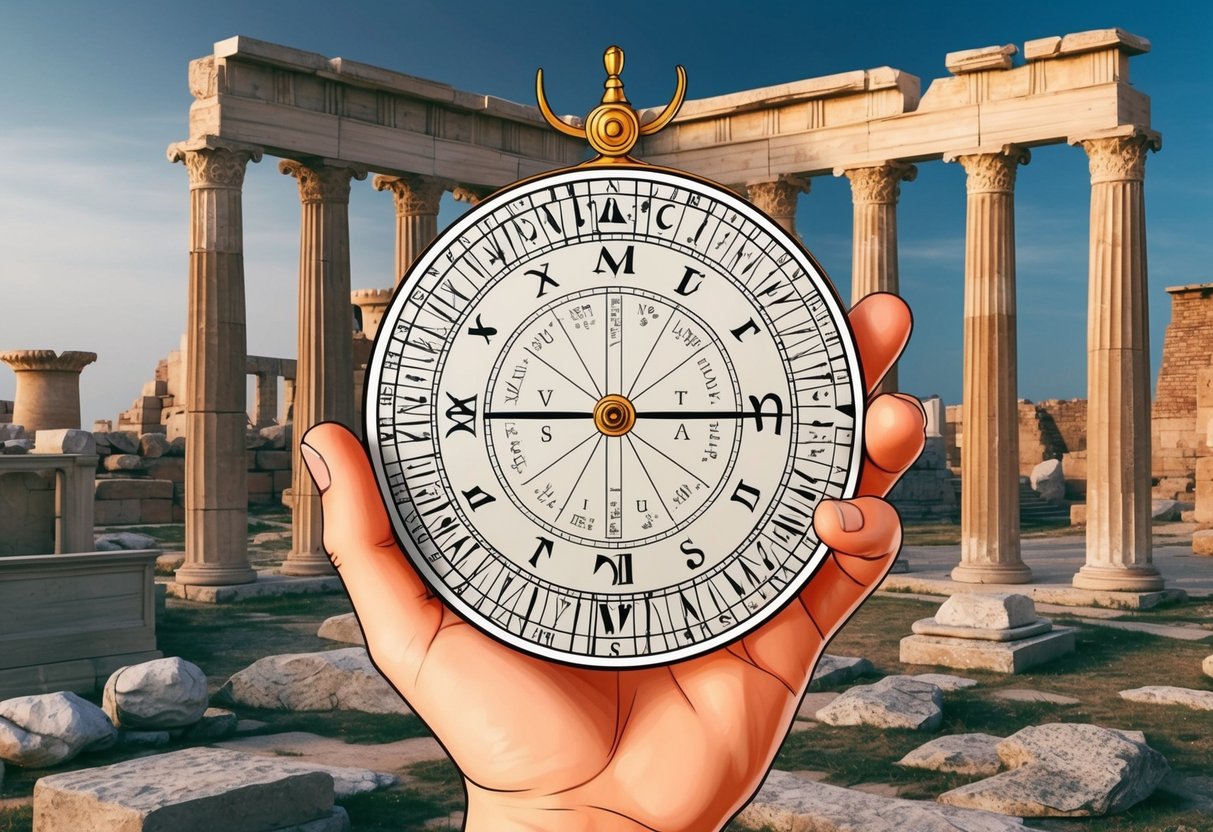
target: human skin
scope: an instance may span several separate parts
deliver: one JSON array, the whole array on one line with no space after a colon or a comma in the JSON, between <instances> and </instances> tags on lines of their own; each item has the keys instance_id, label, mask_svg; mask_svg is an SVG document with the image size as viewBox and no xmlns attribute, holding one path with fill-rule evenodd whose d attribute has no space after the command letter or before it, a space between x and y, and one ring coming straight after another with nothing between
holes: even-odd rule
<instances>
[{"instance_id":1,"label":"human skin","mask_svg":"<svg viewBox=\"0 0 1213 832\"><path fill-rule=\"evenodd\" d=\"M864 462L856 499L823 502L815 513L814 528L831 552L796 600L751 634L705 655L670 665L630 670L585 669L546 661L505 646L467 623L429 590L397 545L363 445L347 429L332 423L317 425L304 436L303 456L323 496L324 543L350 595L374 663L436 735L464 776L467 795L466 832L633 832L643 830L702 832L721 829L756 793L792 721L816 663L828 640L882 580L901 545L901 524L896 511L882 498L923 449L925 416L916 398L888 393L870 400L864 431ZM900 354L912 328L909 308L894 295L876 294L858 303L849 314L869 394Z\"/></svg>"}]
</instances>

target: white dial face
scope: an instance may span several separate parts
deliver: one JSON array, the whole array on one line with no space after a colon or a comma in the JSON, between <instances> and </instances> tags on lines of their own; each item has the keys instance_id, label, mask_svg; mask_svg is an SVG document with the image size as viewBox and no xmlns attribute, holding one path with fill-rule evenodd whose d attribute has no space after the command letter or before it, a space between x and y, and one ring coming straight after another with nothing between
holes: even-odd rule
<instances>
[{"instance_id":1,"label":"white dial face","mask_svg":"<svg viewBox=\"0 0 1213 832\"><path fill-rule=\"evenodd\" d=\"M718 647L760 625L802 589L826 553L811 525L819 501L853 496L858 477L863 401L856 351L840 303L814 261L773 222L725 189L669 172L624 167L567 171L528 181L486 199L442 234L411 270L382 322L367 380L367 435L373 462L398 536L424 579L462 616L494 637L546 658L595 667L636 667L680 660Z\"/></svg>"}]
</instances>

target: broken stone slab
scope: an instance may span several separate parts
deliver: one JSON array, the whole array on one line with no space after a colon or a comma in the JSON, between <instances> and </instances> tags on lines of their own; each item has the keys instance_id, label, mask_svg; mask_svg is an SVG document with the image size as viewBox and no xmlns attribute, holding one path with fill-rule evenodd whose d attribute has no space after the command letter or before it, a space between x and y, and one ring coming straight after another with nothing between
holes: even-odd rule
<instances>
[{"instance_id":1,"label":"broken stone slab","mask_svg":"<svg viewBox=\"0 0 1213 832\"><path fill-rule=\"evenodd\" d=\"M941 626L1001 630L1012 629L1035 623L1038 619L1032 598L1024 595L1009 593L990 593L962 592L952 596L941 605L933 619Z\"/></svg>"},{"instance_id":2,"label":"broken stone slab","mask_svg":"<svg viewBox=\"0 0 1213 832\"><path fill-rule=\"evenodd\" d=\"M1121 691L1118 694L1125 700L1153 704L1176 705L1198 710L1213 711L1213 691L1191 689L1173 686L1145 686L1139 688Z\"/></svg>"},{"instance_id":3,"label":"broken stone slab","mask_svg":"<svg viewBox=\"0 0 1213 832\"><path fill-rule=\"evenodd\" d=\"M946 736L932 740L908 753L895 764L900 766L986 777L996 774L1004 768L995 748L1003 738L982 733L972 733Z\"/></svg>"},{"instance_id":4,"label":"broken stone slab","mask_svg":"<svg viewBox=\"0 0 1213 832\"><path fill-rule=\"evenodd\" d=\"M1063 695L1030 689L1003 689L994 691L989 694L992 698L1000 699L1006 701L1047 703L1061 705L1071 705L1080 703L1079 699Z\"/></svg>"},{"instance_id":5,"label":"broken stone slab","mask_svg":"<svg viewBox=\"0 0 1213 832\"><path fill-rule=\"evenodd\" d=\"M1049 632L1052 628L1051 620L1041 618L1034 622L1017 627L1001 629L992 629L961 626L948 626L939 624L937 617L916 620L912 625L912 630L915 634L956 638L974 639L988 641L1016 641Z\"/></svg>"},{"instance_id":6,"label":"broken stone slab","mask_svg":"<svg viewBox=\"0 0 1213 832\"><path fill-rule=\"evenodd\" d=\"M1018 50L1016 46L1012 44L998 46L990 46L947 53L945 57L945 66L951 74L958 75L976 71L1009 69L1012 64L1012 57Z\"/></svg>"},{"instance_id":7,"label":"broken stone slab","mask_svg":"<svg viewBox=\"0 0 1213 832\"><path fill-rule=\"evenodd\" d=\"M1064 500L1065 494L1065 480L1061 461L1057 459L1050 459L1037 464L1033 469L1030 475L1030 486L1042 499L1052 502L1060 502Z\"/></svg>"},{"instance_id":8,"label":"broken stone slab","mask_svg":"<svg viewBox=\"0 0 1213 832\"><path fill-rule=\"evenodd\" d=\"M1010 770L942 794L937 800L948 805L987 810L1022 817L1070 817L1099 816L1121 812L1147 798L1170 771L1165 758L1146 744L1140 732L1128 732L1080 723L1056 723L1025 728L998 744L996 750L1005 767Z\"/></svg>"},{"instance_id":9,"label":"broken stone slab","mask_svg":"<svg viewBox=\"0 0 1213 832\"><path fill-rule=\"evenodd\" d=\"M92 432L77 429L36 430L33 452L40 454L96 454L96 444Z\"/></svg>"},{"instance_id":10,"label":"broken stone slab","mask_svg":"<svg viewBox=\"0 0 1213 832\"><path fill-rule=\"evenodd\" d=\"M139 446L139 436L135 432L129 431L111 431L106 434L106 438L114 454L125 454L134 455L138 454Z\"/></svg>"},{"instance_id":11,"label":"broken stone slab","mask_svg":"<svg viewBox=\"0 0 1213 832\"><path fill-rule=\"evenodd\" d=\"M920 681L935 685L945 692L951 692L976 686L978 682L972 679L948 674L934 673L918 674L909 677Z\"/></svg>"},{"instance_id":12,"label":"broken stone slab","mask_svg":"<svg viewBox=\"0 0 1213 832\"><path fill-rule=\"evenodd\" d=\"M144 458L136 454L124 454L112 454L104 458L103 466L106 471L136 471L143 470L146 466Z\"/></svg>"},{"instance_id":13,"label":"broken stone slab","mask_svg":"<svg viewBox=\"0 0 1213 832\"><path fill-rule=\"evenodd\" d=\"M17 455L29 453L33 448L33 441L29 439L12 439L3 442L2 451L4 455Z\"/></svg>"},{"instance_id":14,"label":"broken stone slab","mask_svg":"<svg viewBox=\"0 0 1213 832\"><path fill-rule=\"evenodd\" d=\"M300 654L285 654L266 657L233 675L218 691L215 698L226 704L281 710L304 711L352 710L380 714L412 714L412 710L373 666L364 647L351 647L338 650Z\"/></svg>"},{"instance_id":15,"label":"broken stone slab","mask_svg":"<svg viewBox=\"0 0 1213 832\"><path fill-rule=\"evenodd\" d=\"M60 764L72 759L82 752L100 750L110 747L117 741L117 731L106 715L101 709L70 691L13 698L0 702L0 760L28 768L44 768Z\"/></svg>"},{"instance_id":16,"label":"broken stone slab","mask_svg":"<svg viewBox=\"0 0 1213 832\"><path fill-rule=\"evenodd\" d=\"M920 635L905 636L901 641L899 658L902 663L914 665L934 665L965 669L982 669L1011 674L1015 674L1075 651L1076 627L1054 627L1050 632L1029 638L1007 642Z\"/></svg>"},{"instance_id":17,"label":"broken stone slab","mask_svg":"<svg viewBox=\"0 0 1213 832\"><path fill-rule=\"evenodd\" d=\"M131 532L120 532L97 535L94 539L94 543L100 550L143 550L159 548L159 541L149 535ZM102 545L110 547L107 549L103 549Z\"/></svg>"},{"instance_id":18,"label":"broken stone slab","mask_svg":"<svg viewBox=\"0 0 1213 832\"><path fill-rule=\"evenodd\" d=\"M145 433L140 436L139 443L138 453L145 458L156 458L166 455L170 448L170 442L164 434L158 433Z\"/></svg>"},{"instance_id":19,"label":"broken stone slab","mask_svg":"<svg viewBox=\"0 0 1213 832\"><path fill-rule=\"evenodd\" d=\"M903 728L928 731L937 730L942 722L943 692L935 685L919 681L909 676L888 676L873 684L852 687L814 715L817 721L836 726L868 725L885 728Z\"/></svg>"},{"instance_id":20,"label":"broken stone slab","mask_svg":"<svg viewBox=\"0 0 1213 832\"><path fill-rule=\"evenodd\" d=\"M120 668L109 677L104 687L102 707L116 727L131 729L159 730L189 727L201 719L208 706L207 676L198 666L178 657L166 657Z\"/></svg>"},{"instance_id":21,"label":"broken stone slab","mask_svg":"<svg viewBox=\"0 0 1213 832\"><path fill-rule=\"evenodd\" d=\"M870 661L865 658L858 657L838 656L830 654L823 654L819 659L813 673L808 689L814 691L827 687L843 684L863 675L874 673L874 668Z\"/></svg>"},{"instance_id":22,"label":"broken stone slab","mask_svg":"<svg viewBox=\"0 0 1213 832\"><path fill-rule=\"evenodd\" d=\"M260 832L292 828L330 816L335 795L331 776L319 770L302 770L273 759L221 749L195 748L143 757L101 767L48 776L37 781L34 791L34 827L40 832L78 832L89 828L131 832Z\"/></svg>"},{"instance_id":23,"label":"broken stone slab","mask_svg":"<svg viewBox=\"0 0 1213 832\"><path fill-rule=\"evenodd\" d=\"M811 781L785 771L771 770L755 798L735 819L739 826L750 829L774 829L780 832L1024 832L1025 828L1018 819L980 811L960 809L929 802L885 797Z\"/></svg>"},{"instance_id":24,"label":"broken stone slab","mask_svg":"<svg viewBox=\"0 0 1213 832\"><path fill-rule=\"evenodd\" d=\"M357 619L356 614L351 612L346 614L330 617L322 623L317 633L318 637L349 644L365 645L364 635Z\"/></svg>"}]
</instances>

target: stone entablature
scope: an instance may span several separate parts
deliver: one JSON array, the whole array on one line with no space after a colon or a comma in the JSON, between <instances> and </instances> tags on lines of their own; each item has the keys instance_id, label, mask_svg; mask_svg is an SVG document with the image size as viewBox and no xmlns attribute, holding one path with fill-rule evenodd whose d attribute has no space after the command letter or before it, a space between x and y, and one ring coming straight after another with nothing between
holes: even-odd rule
<instances>
[{"instance_id":1,"label":"stone entablature","mask_svg":"<svg viewBox=\"0 0 1213 832\"><path fill-rule=\"evenodd\" d=\"M455 89L448 85L341 58L333 58L240 36L215 43L215 54L190 62L189 87L196 100L190 110L190 137L214 136L262 147L267 153L292 158L312 157L366 165L380 173L427 175L497 186L552 168L574 164L585 158L584 146L551 130L534 107Z\"/></svg>"},{"instance_id":2,"label":"stone entablature","mask_svg":"<svg viewBox=\"0 0 1213 832\"><path fill-rule=\"evenodd\" d=\"M659 134L643 139L639 156L653 163L683 168L730 184L773 180L784 174L825 174L840 166L854 167L881 164L891 159L912 162L940 158L950 152L1009 144L1029 146L1067 142L1128 125L1149 126L1149 98L1129 85L1129 57L1149 51L1149 41L1116 28L1027 41L1023 50L1025 65L1011 68L1008 47L991 47L950 54L949 69L955 74L931 81L921 97L919 78L885 66L686 102L675 121Z\"/></svg>"}]
</instances>

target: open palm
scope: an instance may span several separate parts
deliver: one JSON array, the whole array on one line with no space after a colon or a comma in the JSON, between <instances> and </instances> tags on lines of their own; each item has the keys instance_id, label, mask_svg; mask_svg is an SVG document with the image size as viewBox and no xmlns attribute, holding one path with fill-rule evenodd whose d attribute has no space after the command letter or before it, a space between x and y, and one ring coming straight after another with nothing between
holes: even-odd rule
<instances>
[{"instance_id":1,"label":"open palm","mask_svg":"<svg viewBox=\"0 0 1213 832\"><path fill-rule=\"evenodd\" d=\"M698 658L660 667L618 671L582 669L542 660L512 649L481 633L444 605L419 578L395 540L364 449L349 431L335 424L317 425L304 438L304 456L324 495L325 544L345 584L364 631L371 659L439 738L467 780L469 830L717 830L754 795L786 733L825 643L882 579L900 546L901 528L896 512L882 498L921 451L925 424L921 408L911 397L894 393L872 400L865 424L865 460L856 500L823 503L814 518L815 531L832 551L797 600L746 637ZM869 392L898 357L910 333L910 312L896 296L880 294L863 299L850 315Z\"/></svg>"}]
</instances>

